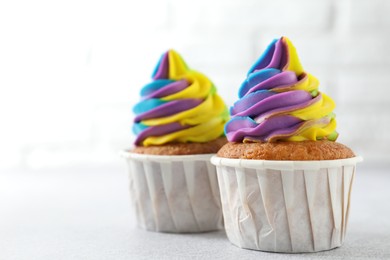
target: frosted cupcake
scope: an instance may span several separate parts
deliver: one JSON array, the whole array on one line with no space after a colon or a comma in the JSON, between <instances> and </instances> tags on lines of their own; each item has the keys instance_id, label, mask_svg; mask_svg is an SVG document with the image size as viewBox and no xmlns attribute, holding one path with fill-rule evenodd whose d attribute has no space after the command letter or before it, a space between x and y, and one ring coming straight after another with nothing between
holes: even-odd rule
<instances>
[{"instance_id":1,"label":"frosted cupcake","mask_svg":"<svg viewBox=\"0 0 390 260\"><path fill-rule=\"evenodd\" d=\"M303 70L294 47L285 36L273 41L255 64L250 68L247 78L239 89L239 99L230 110L232 118L226 125L225 132L229 142L211 159L217 168L226 231L230 241L239 247L264 251L283 252L313 252L331 249L339 246L344 242L349 212L351 188L355 172L355 164L362 159L355 156L352 150L336 141L337 137L335 116L333 112L335 105L332 99L318 90L319 83L316 78Z\"/></svg>"},{"instance_id":2,"label":"frosted cupcake","mask_svg":"<svg viewBox=\"0 0 390 260\"><path fill-rule=\"evenodd\" d=\"M205 75L189 68L177 52L170 50L163 54L153 73L153 81L141 89L141 101L132 108L136 115L133 127L133 131L136 136L135 147L124 153L129 166L131 200L134 206L138 225L146 230L165 232L200 232L223 229L223 222L219 190L215 166L210 163L210 158L227 142L224 136L224 126L228 119L227 109L223 101L217 93L215 86Z\"/></svg>"}]
</instances>

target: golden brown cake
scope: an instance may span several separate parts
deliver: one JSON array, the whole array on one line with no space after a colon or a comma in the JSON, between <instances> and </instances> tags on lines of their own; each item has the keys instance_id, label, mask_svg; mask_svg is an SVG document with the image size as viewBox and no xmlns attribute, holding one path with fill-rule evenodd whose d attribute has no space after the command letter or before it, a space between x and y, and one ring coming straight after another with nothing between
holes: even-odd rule
<instances>
[{"instance_id":1,"label":"golden brown cake","mask_svg":"<svg viewBox=\"0 0 390 260\"><path fill-rule=\"evenodd\" d=\"M260 143L227 143L219 150L218 155L220 157L240 159L274 160L295 160L299 161L306 160L329 160L351 158L356 156L351 149L340 143L325 140L323 141L313 141L291 142Z\"/></svg>"},{"instance_id":2,"label":"golden brown cake","mask_svg":"<svg viewBox=\"0 0 390 260\"><path fill-rule=\"evenodd\" d=\"M185 155L204 154L217 153L222 146L227 143L227 139L225 137L221 137L214 140L204 143L172 143L166 144L162 146L147 146L149 147L141 146L136 146L131 152L140 154L159 155Z\"/></svg>"}]
</instances>

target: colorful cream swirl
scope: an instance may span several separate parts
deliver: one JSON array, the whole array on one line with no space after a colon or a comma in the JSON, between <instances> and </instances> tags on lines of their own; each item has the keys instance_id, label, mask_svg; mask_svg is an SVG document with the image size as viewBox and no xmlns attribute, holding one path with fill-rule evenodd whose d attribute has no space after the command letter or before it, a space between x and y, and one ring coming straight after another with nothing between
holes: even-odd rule
<instances>
[{"instance_id":1,"label":"colorful cream swirl","mask_svg":"<svg viewBox=\"0 0 390 260\"><path fill-rule=\"evenodd\" d=\"M239 90L239 99L231 109L232 119L225 125L225 132L229 142L262 142L320 140L324 139L335 141L337 137L335 116L332 112L336 106L333 100L325 94L318 91L319 81L313 76L303 70L294 47L288 38L282 37L269 45L265 52L250 69L246 79L242 84Z\"/></svg>"},{"instance_id":2,"label":"colorful cream swirl","mask_svg":"<svg viewBox=\"0 0 390 260\"><path fill-rule=\"evenodd\" d=\"M218 94L214 85L205 75L189 68L179 54L172 49L163 54L156 67L152 75L153 81L145 86L141 90L141 101L134 106L133 110L136 115L133 127L133 131L137 136L135 144L140 146L161 145L168 143L207 142L215 139L223 135L225 122L230 118L225 104Z\"/></svg>"}]
</instances>

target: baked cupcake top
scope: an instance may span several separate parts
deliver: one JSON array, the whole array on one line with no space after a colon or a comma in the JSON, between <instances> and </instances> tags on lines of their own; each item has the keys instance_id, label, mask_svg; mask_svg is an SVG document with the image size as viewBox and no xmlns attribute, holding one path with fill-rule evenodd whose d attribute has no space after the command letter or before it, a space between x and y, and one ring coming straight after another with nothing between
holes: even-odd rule
<instances>
[{"instance_id":1,"label":"baked cupcake top","mask_svg":"<svg viewBox=\"0 0 390 260\"><path fill-rule=\"evenodd\" d=\"M328 160L343 159L355 157L355 155L351 149L341 143L325 140L319 141L282 142L251 143L234 143L230 142L224 145L218 152L219 157L239 159L275 160L311 161L314 160Z\"/></svg>"},{"instance_id":2,"label":"baked cupcake top","mask_svg":"<svg viewBox=\"0 0 390 260\"><path fill-rule=\"evenodd\" d=\"M319 82L315 77L305 71L300 63L296 50L288 38L282 37L271 43L263 54L250 69L246 79L239 88L239 100L232 106L230 111L232 118L226 125L225 132L229 142L261 142L319 140L326 140L335 141L338 137L334 112L335 104L331 98L318 90Z\"/></svg>"},{"instance_id":3,"label":"baked cupcake top","mask_svg":"<svg viewBox=\"0 0 390 260\"><path fill-rule=\"evenodd\" d=\"M146 85L140 91L141 99L132 109L136 115L133 126L133 131L137 136L135 143L136 146L159 146L168 144L187 143L205 143L216 139L224 135L224 126L227 121L229 116L226 106L221 98L218 94L214 84L203 74L189 68L179 54L173 50L169 50L162 55L152 75L152 82Z\"/></svg>"}]
</instances>

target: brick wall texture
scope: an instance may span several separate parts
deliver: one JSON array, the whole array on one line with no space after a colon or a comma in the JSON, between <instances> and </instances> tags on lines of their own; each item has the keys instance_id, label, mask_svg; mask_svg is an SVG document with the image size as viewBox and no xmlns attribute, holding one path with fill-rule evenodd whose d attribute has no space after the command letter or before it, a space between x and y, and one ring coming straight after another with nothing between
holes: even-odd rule
<instances>
[{"instance_id":1,"label":"brick wall texture","mask_svg":"<svg viewBox=\"0 0 390 260\"><path fill-rule=\"evenodd\" d=\"M34 168L45 167L58 167L74 164L120 163L118 151L131 146L134 139L131 130L133 115L130 108L137 101L140 88L150 81L150 75L160 55L169 48L177 49L192 68L201 71L210 77L229 106L237 99L237 90L248 69L272 39L285 35L295 44L305 70L316 76L321 82L320 89L333 97L337 105L336 112L338 123L339 141L348 145L369 162L375 163L390 161L390 115L390 47L390 1L382 0L272 0L206 0L86 1L40 1L3 1L0 5L0 116L0 169L20 167Z\"/></svg>"}]
</instances>

